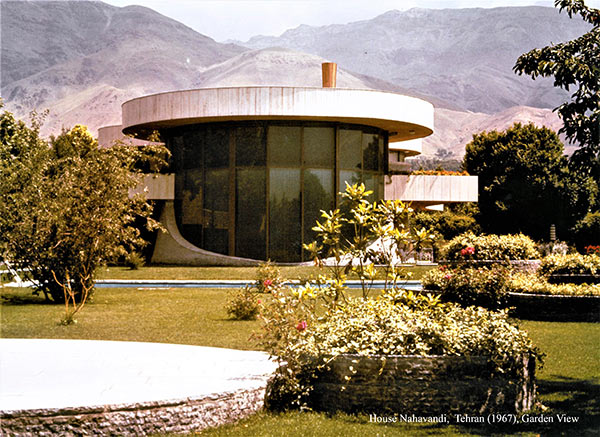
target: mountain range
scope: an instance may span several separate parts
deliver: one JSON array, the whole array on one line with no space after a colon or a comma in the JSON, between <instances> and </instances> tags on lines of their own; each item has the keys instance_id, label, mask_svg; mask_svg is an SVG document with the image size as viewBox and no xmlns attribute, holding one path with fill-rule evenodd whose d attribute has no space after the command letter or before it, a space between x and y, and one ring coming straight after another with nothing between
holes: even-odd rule
<instances>
[{"instance_id":1,"label":"mountain range","mask_svg":"<svg viewBox=\"0 0 600 437\"><path fill-rule=\"evenodd\" d=\"M81 1L53 2L2 1L0 5L1 47L1 94L8 109L23 118L33 109L50 110L41 133L53 134L76 123L87 124L94 133L100 126L120 123L120 106L123 101L148 93L199 87L257 85L321 86L320 64L326 60L339 63L338 82L339 87L378 89L402 93L430 100L435 106L435 133L424 141L424 154L432 155L441 151L460 157L473 134L482 130L504 129L516 121L543 124L556 130L562 125L551 109L567 99L567 94L553 87L552 83L515 75L511 70L517 57L530 49L574 38L589 30L583 21L560 14L553 8L533 7L482 9L390 11L373 19L348 24L316 27L302 25L275 37L257 36L245 42L220 43L150 9L138 6L116 7L100 2Z\"/></svg>"}]
</instances>

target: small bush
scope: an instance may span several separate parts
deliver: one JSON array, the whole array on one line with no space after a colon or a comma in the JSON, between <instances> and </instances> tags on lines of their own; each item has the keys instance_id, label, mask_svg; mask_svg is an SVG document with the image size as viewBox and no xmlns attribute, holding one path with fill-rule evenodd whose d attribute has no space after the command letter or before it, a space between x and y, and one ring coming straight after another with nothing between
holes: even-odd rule
<instances>
[{"instance_id":1,"label":"small bush","mask_svg":"<svg viewBox=\"0 0 600 437\"><path fill-rule=\"evenodd\" d=\"M491 309L505 308L507 300L509 272L506 267L499 265L494 265L489 267L467 267L449 268L442 266L438 269L427 272L422 279L423 287L428 290L439 291L442 300L446 302L455 302L463 306L475 305Z\"/></svg>"},{"instance_id":2,"label":"small bush","mask_svg":"<svg viewBox=\"0 0 600 437\"><path fill-rule=\"evenodd\" d=\"M132 270L137 270L141 267L143 267L145 263L145 259L144 258L140 253L136 251L131 251L126 257L125 261L125 265L131 269Z\"/></svg>"},{"instance_id":3,"label":"small bush","mask_svg":"<svg viewBox=\"0 0 600 437\"><path fill-rule=\"evenodd\" d=\"M236 291L231 297L226 306L226 311L230 317L236 320L255 320L259 311L260 300L258 299L256 291L250 287L247 286Z\"/></svg>"},{"instance_id":4,"label":"small bush","mask_svg":"<svg viewBox=\"0 0 600 437\"><path fill-rule=\"evenodd\" d=\"M484 260L526 260L539 258L539 253L533 240L523 234L513 235L478 235L468 232L452 239L441 251L442 258L451 261Z\"/></svg>"},{"instance_id":5,"label":"small bush","mask_svg":"<svg viewBox=\"0 0 600 437\"><path fill-rule=\"evenodd\" d=\"M255 283L255 287L259 293L268 293L275 289L279 288L283 283L284 281L281 275L279 268L270 261L268 261L260 264L257 271L257 275Z\"/></svg>"},{"instance_id":6,"label":"small bush","mask_svg":"<svg viewBox=\"0 0 600 437\"><path fill-rule=\"evenodd\" d=\"M545 276L556 275L595 275L600 274L600 256L593 254L588 255L572 254L567 255L550 255L542 259L538 273Z\"/></svg>"}]
</instances>

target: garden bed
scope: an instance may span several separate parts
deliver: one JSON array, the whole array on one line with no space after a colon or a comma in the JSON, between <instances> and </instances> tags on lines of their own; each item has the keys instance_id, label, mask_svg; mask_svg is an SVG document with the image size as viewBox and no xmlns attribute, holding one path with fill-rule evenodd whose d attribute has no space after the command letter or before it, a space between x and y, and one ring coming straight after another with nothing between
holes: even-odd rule
<instances>
[{"instance_id":1,"label":"garden bed","mask_svg":"<svg viewBox=\"0 0 600 437\"><path fill-rule=\"evenodd\" d=\"M520 378L511 378L495 372L487 357L473 356L405 356L395 355L368 357L350 354L336 357L326 368L318 373L310 399L310 406L317 411L341 411L349 413L370 412L381 414L414 414L420 416L438 416L448 414L519 413L533 408L535 398L535 360L525 356L522 361L523 370Z\"/></svg>"}]
</instances>

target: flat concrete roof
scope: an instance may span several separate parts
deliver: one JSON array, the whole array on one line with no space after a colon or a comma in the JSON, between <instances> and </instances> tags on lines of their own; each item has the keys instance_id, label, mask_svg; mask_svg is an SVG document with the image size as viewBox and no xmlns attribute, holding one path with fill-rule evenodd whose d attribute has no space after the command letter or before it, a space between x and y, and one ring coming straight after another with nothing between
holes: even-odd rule
<instances>
[{"instance_id":1,"label":"flat concrete roof","mask_svg":"<svg viewBox=\"0 0 600 437\"><path fill-rule=\"evenodd\" d=\"M0 339L0 411L86 407L137 403L192 398L265 386L268 378L277 366L264 352L169 344L109 341L34 339Z\"/></svg>"},{"instance_id":2,"label":"flat concrete roof","mask_svg":"<svg viewBox=\"0 0 600 437\"><path fill-rule=\"evenodd\" d=\"M295 120L349 123L375 127L388 131L391 142L423 138L433 133L433 105L423 100L395 93L371 90L361 90L338 88L294 87L240 87L199 89L169 92L140 97L123 103L122 108L123 131L127 134L136 134L141 138L152 130L198 123L253 120Z\"/></svg>"}]
</instances>

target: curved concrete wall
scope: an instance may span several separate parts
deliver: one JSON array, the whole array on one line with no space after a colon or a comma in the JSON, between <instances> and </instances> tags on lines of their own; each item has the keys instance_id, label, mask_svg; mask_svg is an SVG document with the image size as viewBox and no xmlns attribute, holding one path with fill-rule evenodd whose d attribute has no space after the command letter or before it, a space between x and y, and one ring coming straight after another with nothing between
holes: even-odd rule
<instances>
[{"instance_id":1,"label":"curved concrete wall","mask_svg":"<svg viewBox=\"0 0 600 437\"><path fill-rule=\"evenodd\" d=\"M122 105L123 131L129 134L136 133L142 136L149 130L206 122L245 120L299 120L328 121L358 124L380 128L388 132L392 142L421 138L430 135L433 131L433 106L428 102L415 98L393 93L376 91L331 88L279 87L237 87L188 90L163 93L137 98L126 102Z\"/></svg>"},{"instance_id":2,"label":"curved concrete wall","mask_svg":"<svg viewBox=\"0 0 600 437\"><path fill-rule=\"evenodd\" d=\"M457 202L477 202L478 198L478 180L477 176L452 176L418 175L395 175L390 177L386 177L385 192L385 199L397 199L408 202L413 202L418 203L424 206L444 203Z\"/></svg>"}]
</instances>

